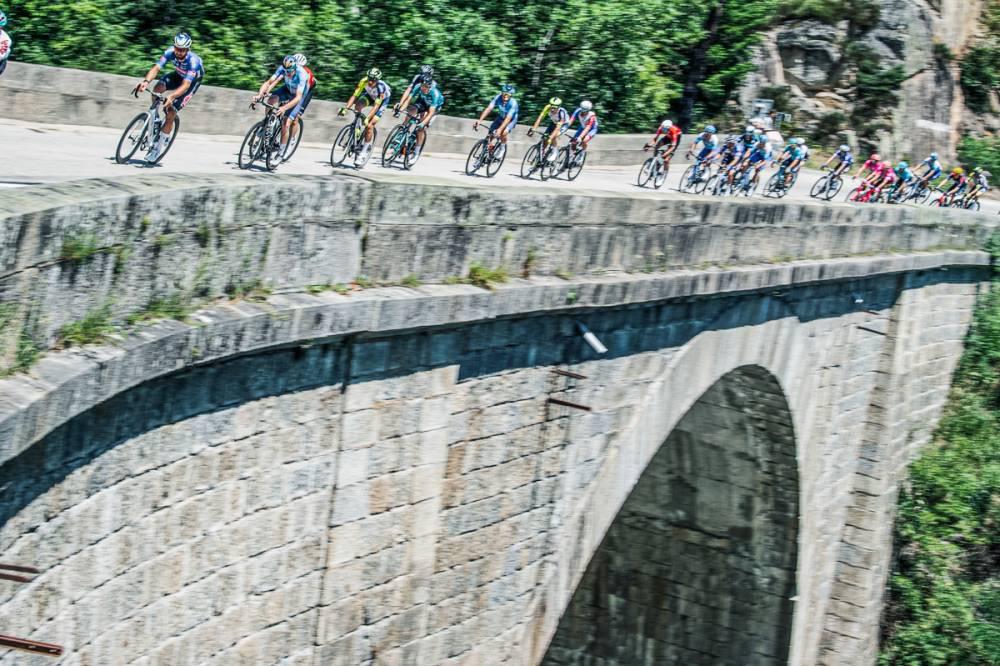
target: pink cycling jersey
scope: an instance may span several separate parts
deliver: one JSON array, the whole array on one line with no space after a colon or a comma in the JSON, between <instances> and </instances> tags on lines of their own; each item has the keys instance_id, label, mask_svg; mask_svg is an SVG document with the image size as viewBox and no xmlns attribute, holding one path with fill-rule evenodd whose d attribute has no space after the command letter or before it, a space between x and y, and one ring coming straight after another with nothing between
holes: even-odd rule
<instances>
[{"instance_id":1,"label":"pink cycling jersey","mask_svg":"<svg viewBox=\"0 0 1000 666\"><path fill-rule=\"evenodd\" d=\"M6 60L10 55L12 40L6 32L0 29L0 61Z\"/></svg>"},{"instance_id":2,"label":"pink cycling jersey","mask_svg":"<svg viewBox=\"0 0 1000 666\"><path fill-rule=\"evenodd\" d=\"M867 170L873 173L879 173L882 169L882 162L870 159L865 161L862 167L863 170Z\"/></svg>"}]
</instances>

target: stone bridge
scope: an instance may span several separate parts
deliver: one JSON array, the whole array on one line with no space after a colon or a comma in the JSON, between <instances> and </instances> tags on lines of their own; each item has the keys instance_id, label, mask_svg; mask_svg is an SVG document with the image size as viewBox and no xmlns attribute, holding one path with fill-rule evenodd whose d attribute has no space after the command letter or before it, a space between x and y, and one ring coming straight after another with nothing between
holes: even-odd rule
<instances>
[{"instance_id":1,"label":"stone bridge","mask_svg":"<svg viewBox=\"0 0 1000 666\"><path fill-rule=\"evenodd\" d=\"M943 404L977 297L991 271L981 247L993 221L958 211L625 197L451 187L389 178L152 177L29 188L6 195L0 219L0 352L9 376L0 383L0 560L44 569L30 585L0 584L0 625L4 632L65 645L64 664L871 664L874 660L897 488L910 458L928 441ZM99 344L69 346L82 322L107 334ZM600 356L580 337L582 323L608 347ZM44 658L7 653L0 664L52 663ZM513 278L490 285L486 271L502 266Z\"/></svg>"}]
</instances>

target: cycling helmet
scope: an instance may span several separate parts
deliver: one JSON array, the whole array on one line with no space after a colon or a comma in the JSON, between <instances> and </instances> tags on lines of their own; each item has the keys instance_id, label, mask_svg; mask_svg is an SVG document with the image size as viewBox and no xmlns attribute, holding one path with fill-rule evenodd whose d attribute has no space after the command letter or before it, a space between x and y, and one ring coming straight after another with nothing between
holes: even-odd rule
<instances>
[{"instance_id":1,"label":"cycling helmet","mask_svg":"<svg viewBox=\"0 0 1000 666\"><path fill-rule=\"evenodd\" d=\"M986 170L982 170L979 174L985 177L991 177L992 175L990 171Z\"/></svg>"},{"instance_id":2,"label":"cycling helmet","mask_svg":"<svg viewBox=\"0 0 1000 666\"><path fill-rule=\"evenodd\" d=\"M305 55L300 53L296 53L293 57L294 57L295 61L298 65L303 66L307 65L308 61Z\"/></svg>"},{"instance_id":3,"label":"cycling helmet","mask_svg":"<svg viewBox=\"0 0 1000 666\"><path fill-rule=\"evenodd\" d=\"M377 80L375 81L381 80L382 75L381 70L376 67L373 67L368 70L367 75L368 80Z\"/></svg>"},{"instance_id":4,"label":"cycling helmet","mask_svg":"<svg viewBox=\"0 0 1000 666\"><path fill-rule=\"evenodd\" d=\"M801 145L799 146L805 145L806 141L804 138L800 137L795 140L796 145Z\"/></svg>"},{"instance_id":5,"label":"cycling helmet","mask_svg":"<svg viewBox=\"0 0 1000 666\"><path fill-rule=\"evenodd\" d=\"M501 93L504 94L513 95L516 91L515 85L509 84L505 84L501 86Z\"/></svg>"},{"instance_id":6,"label":"cycling helmet","mask_svg":"<svg viewBox=\"0 0 1000 666\"><path fill-rule=\"evenodd\" d=\"M673 125L672 121L668 119L666 119L662 122L660 127L664 130L670 129Z\"/></svg>"},{"instance_id":7,"label":"cycling helmet","mask_svg":"<svg viewBox=\"0 0 1000 666\"><path fill-rule=\"evenodd\" d=\"M728 135L725 140L725 145L735 144L739 138L735 135Z\"/></svg>"},{"instance_id":8,"label":"cycling helmet","mask_svg":"<svg viewBox=\"0 0 1000 666\"><path fill-rule=\"evenodd\" d=\"M845 153L850 152L850 148L847 144L843 144L839 147L839 151Z\"/></svg>"},{"instance_id":9,"label":"cycling helmet","mask_svg":"<svg viewBox=\"0 0 1000 666\"><path fill-rule=\"evenodd\" d=\"M189 34L181 32L177 34L174 39L173 42L174 47L187 49L192 45L192 40Z\"/></svg>"},{"instance_id":10,"label":"cycling helmet","mask_svg":"<svg viewBox=\"0 0 1000 666\"><path fill-rule=\"evenodd\" d=\"M7 23L7 18L5 14L1 11L0 12L0 27L4 27Z\"/></svg>"},{"instance_id":11,"label":"cycling helmet","mask_svg":"<svg viewBox=\"0 0 1000 666\"><path fill-rule=\"evenodd\" d=\"M561 106L562 102L561 98L555 97L554 97L549 100L549 104L552 106L557 106L555 107Z\"/></svg>"},{"instance_id":12,"label":"cycling helmet","mask_svg":"<svg viewBox=\"0 0 1000 666\"><path fill-rule=\"evenodd\" d=\"M874 153L870 155L870 160L875 162L879 162L882 160L881 159L879 155L880 154Z\"/></svg>"},{"instance_id":13,"label":"cycling helmet","mask_svg":"<svg viewBox=\"0 0 1000 666\"><path fill-rule=\"evenodd\" d=\"M882 161L881 166L885 169L891 169L892 167L891 162L887 161Z\"/></svg>"},{"instance_id":14,"label":"cycling helmet","mask_svg":"<svg viewBox=\"0 0 1000 666\"><path fill-rule=\"evenodd\" d=\"M419 83L422 85L427 84L431 84L433 81L433 76L430 74L422 74L419 78Z\"/></svg>"},{"instance_id":15,"label":"cycling helmet","mask_svg":"<svg viewBox=\"0 0 1000 666\"><path fill-rule=\"evenodd\" d=\"M956 167L950 172L954 175L961 175L965 172L964 171L961 167Z\"/></svg>"},{"instance_id":16,"label":"cycling helmet","mask_svg":"<svg viewBox=\"0 0 1000 666\"><path fill-rule=\"evenodd\" d=\"M704 130L704 132L712 134L715 134L717 131L714 125L707 125Z\"/></svg>"},{"instance_id":17,"label":"cycling helmet","mask_svg":"<svg viewBox=\"0 0 1000 666\"><path fill-rule=\"evenodd\" d=\"M755 132L756 130L757 129L753 126L749 125L745 127L745 133L747 134L751 134Z\"/></svg>"},{"instance_id":18,"label":"cycling helmet","mask_svg":"<svg viewBox=\"0 0 1000 666\"><path fill-rule=\"evenodd\" d=\"M433 76L433 68L429 65L425 64L421 66L419 71L421 75Z\"/></svg>"},{"instance_id":19,"label":"cycling helmet","mask_svg":"<svg viewBox=\"0 0 1000 666\"><path fill-rule=\"evenodd\" d=\"M938 159L938 155L936 152L932 152L929 157L929 159L933 160L937 160Z\"/></svg>"},{"instance_id":20,"label":"cycling helmet","mask_svg":"<svg viewBox=\"0 0 1000 666\"><path fill-rule=\"evenodd\" d=\"M589 100L585 100L580 102L580 108L585 111L589 111L593 109L593 104Z\"/></svg>"},{"instance_id":21,"label":"cycling helmet","mask_svg":"<svg viewBox=\"0 0 1000 666\"><path fill-rule=\"evenodd\" d=\"M898 165L899 170L900 169L907 169L909 166L908 162L904 161L901 161Z\"/></svg>"},{"instance_id":22,"label":"cycling helmet","mask_svg":"<svg viewBox=\"0 0 1000 666\"><path fill-rule=\"evenodd\" d=\"M282 61L282 66L286 69L291 69L297 66L297 63L294 55L286 55Z\"/></svg>"}]
</instances>

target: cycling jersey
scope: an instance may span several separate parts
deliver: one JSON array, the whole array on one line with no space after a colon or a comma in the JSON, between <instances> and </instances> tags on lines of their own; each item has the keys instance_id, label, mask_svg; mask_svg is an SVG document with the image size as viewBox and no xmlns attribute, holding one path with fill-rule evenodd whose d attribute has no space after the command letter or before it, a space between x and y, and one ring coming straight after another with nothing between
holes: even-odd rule
<instances>
[{"instance_id":1,"label":"cycling jersey","mask_svg":"<svg viewBox=\"0 0 1000 666\"><path fill-rule=\"evenodd\" d=\"M443 105L445 100L437 86L436 82L433 82L429 91L425 93L419 85L413 92L413 96L414 102L421 106L426 106L427 109L432 109L439 110Z\"/></svg>"},{"instance_id":2,"label":"cycling jersey","mask_svg":"<svg viewBox=\"0 0 1000 666\"><path fill-rule=\"evenodd\" d=\"M908 168L896 168L894 172L897 178L903 183L907 183L914 179L914 176L911 170L907 167Z\"/></svg>"},{"instance_id":3,"label":"cycling jersey","mask_svg":"<svg viewBox=\"0 0 1000 666\"><path fill-rule=\"evenodd\" d=\"M183 79L194 82L203 78L205 71L201 58L189 49L185 57L180 59L175 54L174 47L170 47L164 53L157 62L158 66L162 68L169 63L173 63L176 73L180 75Z\"/></svg>"},{"instance_id":4,"label":"cycling jersey","mask_svg":"<svg viewBox=\"0 0 1000 666\"><path fill-rule=\"evenodd\" d=\"M763 146L759 143L749 152L748 162L752 165L764 162L770 159L772 155L772 152L769 146Z\"/></svg>"},{"instance_id":5,"label":"cycling jersey","mask_svg":"<svg viewBox=\"0 0 1000 666\"><path fill-rule=\"evenodd\" d=\"M384 105L388 104L391 94L391 89L389 85L383 81L379 80L371 80L366 76L360 80L352 96L356 98L363 92L373 104L380 101Z\"/></svg>"},{"instance_id":6,"label":"cycling jersey","mask_svg":"<svg viewBox=\"0 0 1000 666\"><path fill-rule=\"evenodd\" d=\"M897 180L897 176L896 171L891 168L883 170L882 175L883 184L887 185L893 183Z\"/></svg>"},{"instance_id":7,"label":"cycling jersey","mask_svg":"<svg viewBox=\"0 0 1000 666\"><path fill-rule=\"evenodd\" d=\"M989 189L987 177L981 174L976 178L976 183L981 190L985 191Z\"/></svg>"},{"instance_id":8,"label":"cycling jersey","mask_svg":"<svg viewBox=\"0 0 1000 666\"><path fill-rule=\"evenodd\" d=\"M742 143L736 142L737 143L724 145L719 151L720 163L723 166L727 166L738 162L744 151Z\"/></svg>"},{"instance_id":9,"label":"cycling jersey","mask_svg":"<svg viewBox=\"0 0 1000 666\"><path fill-rule=\"evenodd\" d=\"M882 169L881 163L882 162L870 159L864 162L862 166L862 170L866 170L872 173L879 173Z\"/></svg>"},{"instance_id":10,"label":"cycling jersey","mask_svg":"<svg viewBox=\"0 0 1000 666\"><path fill-rule=\"evenodd\" d=\"M662 135L664 137L668 140L670 144L674 145L678 144L682 133L681 129L677 125L673 125L666 130L663 130L662 126L658 127L656 134L654 137L654 141L658 141Z\"/></svg>"},{"instance_id":11,"label":"cycling jersey","mask_svg":"<svg viewBox=\"0 0 1000 666\"><path fill-rule=\"evenodd\" d=\"M698 159L704 159L718 148L719 142L717 135L710 133L706 139L706 133L701 133L695 140L691 150L693 152L695 147L701 144L703 147L701 151L698 155Z\"/></svg>"},{"instance_id":12,"label":"cycling jersey","mask_svg":"<svg viewBox=\"0 0 1000 666\"><path fill-rule=\"evenodd\" d=\"M797 145L790 145L785 148L783 152L784 159L782 164L786 166L797 160L802 160L802 153Z\"/></svg>"},{"instance_id":13,"label":"cycling jersey","mask_svg":"<svg viewBox=\"0 0 1000 666\"><path fill-rule=\"evenodd\" d=\"M292 68L288 69L280 65L272 76L272 79L282 78L286 89L295 93L305 95L306 90L309 80L309 76L304 69L300 65L296 65Z\"/></svg>"},{"instance_id":14,"label":"cycling jersey","mask_svg":"<svg viewBox=\"0 0 1000 666\"><path fill-rule=\"evenodd\" d=\"M508 100L504 102L502 94L498 94L489 104L498 111L498 117L502 119L510 117L516 120L519 114L519 104L513 96L510 96Z\"/></svg>"},{"instance_id":15,"label":"cycling jersey","mask_svg":"<svg viewBox=\"0 0 1000 666\"><path fill-rule=\"evenodd\" d=\"M921 162L921 165L927 167L927 171L924 175L930 174L929 178L936 178L941 174L942 170L941 164L937 159L928 158Z\"/></svg>"},{"instance_id":16,"label":"cycling jersey","mask_svg":"<svg viewBox=\"0 0 1000 666\"><path fill-rule=\"evenodd\" d=\"M839 150L834 153L832 157L838 161L838 167L843 165L850 166L853 164L854 160L852 153L849 151L841 151Z\"/></svg>"},{"instance_id":17,"label":"cycling jersey","mask_svg":"<svg viewBox=\"0 0 1000 666\"><path fill-rule=\"evenodd\" d=\"M0 61L6 61L10 54L13 42L11 37L4 30L0 29Z\"/></svg>"},{"instance_id":18,"label":"cycling jersey","mask_svg":"<svg viewBox=\"0 0 1000 666\"><path fill-rule=\"evenodd\" d=\"M309 67L303 66L304 70L308 76L308 87L310 91L315 88L316 82L314 74Z\"/></svg>"},{"instance_id":19,"label":"cycling jersey","mask_svg":"<svg viewBox=\"0 0 1000 666\"><path fill-rule=\"evenodd\" d=\"M569 121L569 113L562 107L553 107L550 105L546 105L543 109L542 116L548 115L550 122L553 126L557 124L566 125Z\"/></svg>"},{"instance_id":20,"label":"cycling jersey","mask_svg":"<svg viewBox=\"0 0 1000 666\"><path fill-rule=\"evenodd\" d=\"M739 140L745 151L751 150L759 141L755 134L742 134Z\"/></svg>"},{"instance_id":21,"label":"cycling jersey","mask_svg":"<svg viewBox=\"0 0 1000 666\"><path fill-rule=\"evenodd\" d=\"M586 136L587 140L593 137L598 132L598 119L595 111L584 111L578 107L571 116L569 121L566 127L571 127L576 119L580 119L580 125L572 139L578 139L582 136Z\"/></svg>"}]
</instances>

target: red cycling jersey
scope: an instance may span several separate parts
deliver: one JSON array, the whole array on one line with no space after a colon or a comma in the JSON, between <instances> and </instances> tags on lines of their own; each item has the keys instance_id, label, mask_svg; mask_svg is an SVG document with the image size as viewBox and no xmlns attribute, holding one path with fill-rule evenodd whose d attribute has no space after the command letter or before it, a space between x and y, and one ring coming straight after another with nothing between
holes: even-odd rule
<instances>
[{"instance_id":1,"label":"red cycling jersey","mask_svg":"<svg viewBox=\"0 0 1000 666\"><path fill-rule=\"evenodd\" d=\"M304 66L303 68L308 75L308 86L311 91L315 86L315 78L313 73L310 68Z\"/></svg>"},{"instance_id":2,"label":"red cycling jersey","mask_svg":"<svg viewBox=\"0 0 1000 666\"><path fill-rule=\"evenodd\" d=\"M666 135L672 145L677 145L680 139L682 132L678 126L673 125L665 131L663 130L662 126L658 127L656 134L654 137L654 141L658 140L662 135Z\"/></svg>"}]
</instances>

